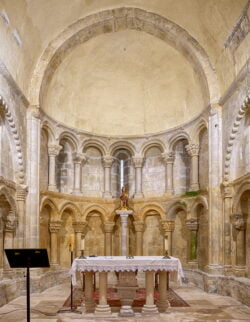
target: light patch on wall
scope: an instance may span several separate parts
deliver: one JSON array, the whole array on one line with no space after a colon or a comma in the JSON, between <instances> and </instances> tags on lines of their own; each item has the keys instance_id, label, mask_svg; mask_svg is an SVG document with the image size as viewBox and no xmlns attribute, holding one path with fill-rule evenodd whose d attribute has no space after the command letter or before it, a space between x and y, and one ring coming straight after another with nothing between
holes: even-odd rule
<instances>
[{"instance_id":1,"label":"light patch on wall","mask_svg":"<svg viewBox=\"0 0 250 322\"><path fill-rule=\"evenodd\" d=\"M21 47L22 45L22 41L18 32L15 28L12 32L13 37L18 46Z\"/></svg>"},{"instance_id":2,"label":"light patch on wall","mask_svg":"<svg viewBox=\"0 0 250 322\"><path fill-rule=\"evenodd\" d=\"M10 22L9 18L6 11L4 10L2 10L1 15L3 22L8 25Z\"/></svg>"}]
</instances>

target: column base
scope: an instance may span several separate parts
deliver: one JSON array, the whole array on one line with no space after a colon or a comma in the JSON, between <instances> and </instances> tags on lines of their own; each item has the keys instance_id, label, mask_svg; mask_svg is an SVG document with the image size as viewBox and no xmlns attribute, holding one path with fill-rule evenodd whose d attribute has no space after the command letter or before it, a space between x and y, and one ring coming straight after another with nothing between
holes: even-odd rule
<instances>
[{"instance_id":1,"label":"column base","mask_svg":"<svg viewBox=\"0 0 250 322\"><path fill-rule=\"evenodd\" d=\"M160 313L162 313L166 312L166 311L170 306L170 304L168 300L167 299L165 300L158 300L156 304L157 307Z\"/></svg>"},{"instance_id":2,"label":"column base","mask_svg":"<svg viewBox=\"0 0 250 322\"><path fill-rule=\"evenodd\" d=\"M102 316L110 316L111 314L111 309L109 305L107 304L98 304L95 309L95 315Z\"/></svg>"},{"instance_id":3,"label":"column base","mask_svg":"<svg viewBox=\"0 0 250 322\"><path fill-rule=\"evenodd\" d=\"M123 307L122 305L119 313L119 316L123 317L127 317L134 316L135 314L131 306L129 305L123 305Z\"/></svg>"},{"instance_id":4,"label":"column base","mask_svg":"<svg viewBox=\"0 0 250 322\"><path fill-rule=\"evenodd\" d=\"M109 192L104 192L103 194L103 198L112 198L112 194Z\"/></svg>"},{"instance_id":5,"label":"column base","mask_svg":"<svg viewBox=\"0 0 250 322\"><path fill-rule=\"evenodd\" d=\"M158 309L157 309L156 305L149 305L145 304L142 309L142 314L145 315L150 315L159 313Z\"/></svg>"},{"instance_id":6,"label":"column base","mask_svg":"<svg viewBox=\"0 0 250 322\"><path fill-rule=\"evenodd\" d=\"M94 301L95 300L85 300L85 309L86 313L93 313L95 310L96 305Z\"/></svg>"},{"instance_id":7,"label":"column base","mask_svg":"<svg viewBox=\"0 0 250 322\"><path fill-rule=\"evenodd\" d=\"M198 191L199 189L199 185L197 184L191 184L189 190L190 191Z\"/></svg>"}]
</instances>

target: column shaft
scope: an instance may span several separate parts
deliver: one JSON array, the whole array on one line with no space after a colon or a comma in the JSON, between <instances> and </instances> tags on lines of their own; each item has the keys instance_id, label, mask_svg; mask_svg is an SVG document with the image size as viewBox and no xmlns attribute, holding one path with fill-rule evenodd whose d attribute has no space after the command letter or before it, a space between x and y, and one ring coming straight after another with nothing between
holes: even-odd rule
<instances>
[{"instance_id":1,"label":"column shaft","mask_svg":"<svg viewBox=\"0 0 250 322\"><path fill-rule=\"evenodd\" d=\"M58 239L57 232L51 232L51 265L57 265L58 263Z\"/></svg>"},{"instance_id":2,"label":"column shaft","mask_svg":"<svg viewBox=\"0 0 250 322\"><path fill-rule=\"evenodd\" d=\"M146 276L145 280L146 284L146 302L142 309L142 314L153 314L158 313L158 310L155 304L154 303L154 272L152 271L146 271Z\"/></svg>"},{"instance_id":3,"label":"column shaft","mask_svg":"<svg viewBox=\"0 0 250 322\"><path fill-rule=\"evenodd\" d=\"M163 271L160 271L159 274L159 299L157 302L157 306L159 310L159 312L165 312L168 307L170 306L168 301L167 298L166 288L167 282L167 272Z\"/></svg>"},{"instance_id":4,"label":"column shaft","mask_svg":"<svg viewBox=\"0 0 250 322\"><path fill-rule=\"evenodd\" d=\"M87 272L87 271L84 273L85 277L85 301L86 311L87 313L91 312L92 313L95 307L95 303L93 297L93 272Z\"/></svg>"},{"instance_id":5,"label":"column shaft","mask_svg":"<svg viewBox=\"0 0 250 322\"><path fill-rule=\"evenodd\" d=\"M74 164L74 194L77 194L81 192L81 164L82 163L76 162Z\"/></svg>"}]
</instances>

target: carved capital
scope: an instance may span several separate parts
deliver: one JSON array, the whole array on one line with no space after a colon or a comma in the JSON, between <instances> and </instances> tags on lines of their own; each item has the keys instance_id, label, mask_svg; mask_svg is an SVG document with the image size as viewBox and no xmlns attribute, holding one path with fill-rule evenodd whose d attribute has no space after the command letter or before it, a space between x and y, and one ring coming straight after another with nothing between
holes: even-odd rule
<instances>
[{"instance_id":1,"label":"carved capital","mask_svg":"<svg viewBox=\"0 0 250 322\"><path fill-rule=\"evenodd\" d=\"M84 232L87 225L87 222L73 222L73 227L75 232L78 233L82 233Z\"/></svg>"},{"instance_id":2,"label":"carved capital","mask_svg":"<svg viewBox=\"0 0 250 322\"><path fill-rule=\"evenodd\" d=\"M135 169L136 168L142 168L144 160L144 158L142 157L133 157L133 161Z\"/></svg>"},{"instance_id":3,"label":"carved capital","mask_svg":"<svg viewBox=\"0 0 250 322\"><path fill-rule=\"evenodd\" d=\"M48 154L49 156L53 156L56 157L59 153L62 148L62 146L58 145L49 145L48 148Z\"/></svg>"},{"instance_id":4,"label":"carved capital","mask_svg":"<svg viewBox=\"0 0 250 322\"><path fill-rule=\"evenodd\" d=\"M186 224L187 228L191 231L197 231L198 229L198 220L195 218L191 218L186 220Z\"/></svg>"},{"instance_id":5,"label":"carved capital","mask_svg":"<svg viewBox=\"0 0 250 322\"><path fill-rule=\"evenodd\" d=\"M246 222L244 220L243 214L233 214L229 217L231 217L233 227L237 230L245 230L246 228Z\"/></svg>"},{"instance_id":6,"label":"carved capital","mask_svg":"<svg viewBox=\"0 0 250 322\"><path fill-rule=\"evenodd\" d=\"M86 154L82 153L75 153L77 152L73 153L73 162L78 164L85 163L87 160Z\"/></svg>"},{"instance_id":7,"label":"carved capital","mask_svg":"<svg viewBox=\"0 0 250 322\"><path fill-rule=\"evenodd\" d=\"M174 152L171 152L167 153L162 153L162 158L166 164L173 164L175 159L175 154Z\"/></svg>"},{"instance_id":8,"label":"carved capital","mask_svg":"<svg viewBox=\"0 0 250 322\"><path fill-rule=\"evenodd\" d=\"M17 221L15 215L13 211L10 211L8 215L4 219L4 230L10 232L14 232L16 229Z\"/></svg>"},{"instance_id":9,"label":"carved capital","mask_svg":"<svg viewBox=\"0 0 250 322\"><path fill-rule=\"evenodd\" d=\"M199 154L199 144L192 143L190 144L186 146L185 145L186 150L191 157L196 156L200 155Z\"/></svg>"},{"instance_id":10,"label":"carved capital","mask_svg":"<svg viewBox=\"0 0 250 322\"><path fill-rule=\"evenodd\" d=\"M136 232L143 232L145 227L145 226L144 222L140 221L134 221L134 227Z\"/></svg>"},{"instance_id":11,"label":"carved capital","mask_svg":"<svg viewBox=\"0 0 250 322\"><path fill-rule=\"evenodd\" d=\"M224 198L232 198L233 196L234 190L232 186L233 185L225 184L222 187L222 191Z\"/></svg>"},{"instance_id":12,"label":"carved capital","mask_svg":"<svg viewBox=\"0 0 250 322\"><path fill-rule=\"evenodd\" d=\"M105 222L103 225L104 228L104 232L107 233L112 233L113 229L115 225L115 223L113 222Z\"/></svg>"},{"instance_id":13,"label":"carved capital","mask_svg":"<svg viewBox=\"0 0 250 322\"><path fill-rule=\"evenodd\" d=\"M174 221L162 220L161 222L162 226L162 230L165 232L173 232L175 228L175 223Z\"/></svg>"},{"instance_id":14,"label":"carved capital","mask_svg":"<svg viewBox=\"0 0 250 322\"><path fill-rule=\"evenodd\" d=\"M51 233L55 233L59 232L59 231L61 227L61 221L51 221L49 224L49 229Z\"/></svg>"},{"instance_id":15,"label":"carved capital","mask_svg":"<svg viewBox=\"0 0 250 322\"><path fill-rule=\"evenodd\" d=\"M33 105L34 106L30 106L31 116L37 119L40 119L40 110L39 106Z\"/></svg>"},{"instance_id":16,"label":"carved capital","mask_svg":"<svg viewBox=\"0 0 250 322\"><path fill-rule=\"evenodd\" d=\"M109 168L111 167L114 160L114 157L110 156L111 155L107 155L103 157L103 162L104 168Z\"/></svg>"}]
</instances>

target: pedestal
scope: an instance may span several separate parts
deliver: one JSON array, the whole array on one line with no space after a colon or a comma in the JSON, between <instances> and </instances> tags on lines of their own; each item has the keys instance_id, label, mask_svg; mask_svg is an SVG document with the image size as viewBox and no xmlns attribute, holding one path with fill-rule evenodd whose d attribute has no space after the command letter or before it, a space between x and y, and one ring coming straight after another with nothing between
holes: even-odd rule
<instances>
[{"instance_id":1,"label":"pedestal","mask_svg":"<svg viewBox=\"0 0 250 322\"><path fill-rule=\"evenodd\" d=\"M138 288L135 272L129 272L125 271L127 272L120 272L119 274L119 278L117 286L118 294L119 294L121 303L121 307L119 315L122 316L134 316L134 312L132 308L132 304L136 294L137 286Z\"/></svg>"}]
</instances>

